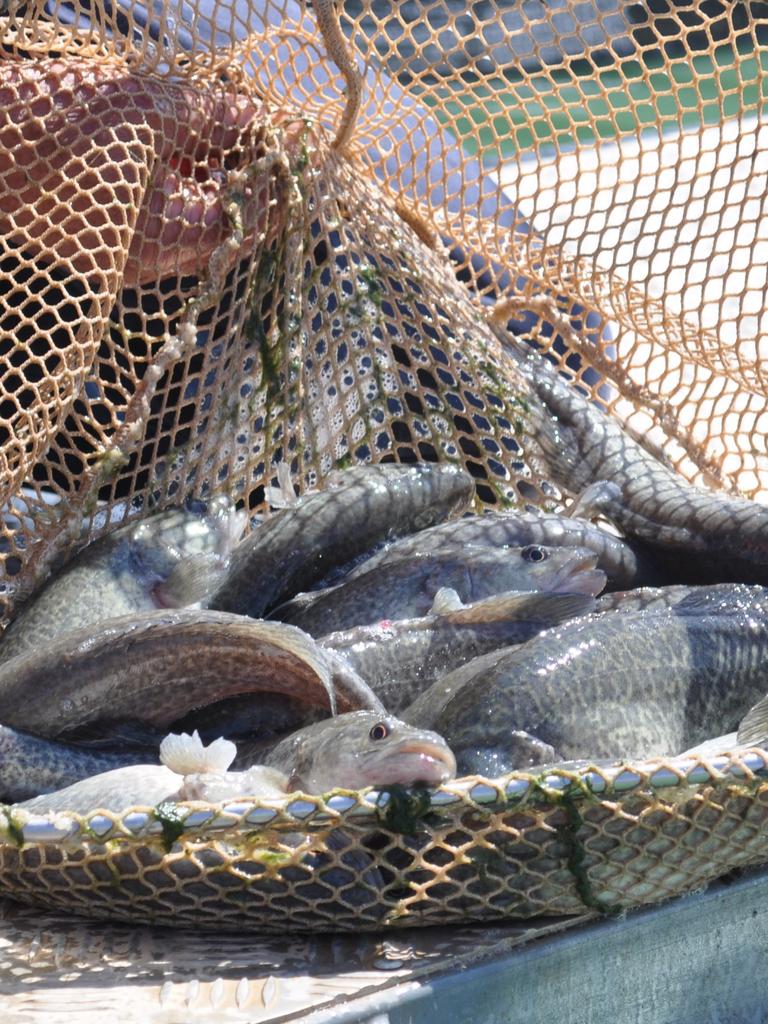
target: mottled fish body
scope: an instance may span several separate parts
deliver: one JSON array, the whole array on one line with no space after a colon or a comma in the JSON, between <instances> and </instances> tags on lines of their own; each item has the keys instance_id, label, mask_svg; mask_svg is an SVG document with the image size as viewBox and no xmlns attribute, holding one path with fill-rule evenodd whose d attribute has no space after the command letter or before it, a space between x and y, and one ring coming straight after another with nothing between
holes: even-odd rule
<instances>
[{"instance_id":1,"label":"mottled fish body","mask_svg":"<svg viewBox=\"0 0 768 1024\"><path fill-rule=\"evenodd\" d=\"M39 794L64 787L92 776L129 765L152 761L152 752L145 750L91 750L42 738L0 725L0 802L10 802L23 800Z\"/></svg>"},{"instance_id":2,"label":"mottled fish body","mask_svg":"<svg viewBox=\"0 0 768 1024\"><path fill-rule=\"evenodd\" d=\"M229 563L230 554L245 526L245 514L236 511L230 499L220 495L208 503L184 509L169 509L119 528L84 548L35 594L5 631L0 646L0 659L4 661L21 654L37 650L53 639L111 618L138 612L192 605L205 601L219 586Z\"/></svg>"},{"instance_id":3,"label":"mottled fish body","mask_svg":"<svg viewBox=\"0 0 768 1024\"><path fill-rule=\"evenodd\" d=\"M510 591L531 591L592 594L600 593L605 583L605 575L595 568L596 556L586 549L548 548L534 545L497 551L484 548L454 547L442 553L414 556L376 566L368 572L331 588L301 596L276 610L275 615L317 636L386 619L397 620L424 616L430 611L438 591L446 587L454 590L465 604Z\"/></svg>"},{"instance_id":4,"label":"mottled fish body","mask_svg":"<svg viewBox=\"0 0 768 1024\"><path fill-rule=\"evenodd\" d=\"M485 656L460 668L433 685L403 714L407 721L441 732L456 754L460 773L494 774L539 763L585 758L641 758L674 754L734 727L765 690L768 673L768 599L704 602L698 615L690 604L682 614L675 609L601 614L579 619L540 634L522 646Z\"/></svg>"},{"instance_id":5,"label":"mottled fish body","mask_svg":"<svg viewBox=\"0 0 768 1024\"><path fill-rule=\"evenodd\" d=\"M235 549L227 579L210 603L212 608L258 617L300 591L308 589L377 544L432 525L466 509L475 490L471 477L457 466L438 464L381 464L348 469L322 492L309 494L272 515Z\"/></svg>"},{"instance_id":6,"label":"mottled fish body","mask_svg":"<svg viewBox=\"0 0 768 1024\"><path fill-rule=\"evenodd\" d=\"M674 608L680 613L684 613L687 608L692 608L695 614L700 613L704 604L721 606L726 610L735 602L761 600L768 592L764 587L745 584L723 583L719 584L694 586L681 584L662 587L649 587L626 591L618 591L598 597L595 602L595 612L614 611L635 611Z\"/></svg>"},{"instance_id":7,"label":"mottled fish body","mask_svg":"<svg viewBox=\"0 0 768 1024\"><path fill-rule=\"evenodd\" d=\"M66 811L86 815L102 809L118 813L129 807L152 808L161 803L188 801L216 802L237 797L271 798L284 795L288 779L277 770L258 765L240 773L228 770L236 754L235 744L219 738L206 748L195 733L191 736L170 734L160 744L160 764L138 764L107 771L52 792L22 802L17 805L34 814Z\"/></svg>"},{"instance_id":8,"label":"mottled fish body","mask_svg":"<svg viewBox=\"0 0 768 1024\"><path fill-rule=\"evenodd\" d=\"M519 356L520 365L540 403L535 435L545 454L549 472L556 483L571 493L582 494L577 506L581 514L606 515L624 534L666 552L665 565L671 582L740 582L768 584L768 505L693 486L635 441L616 420L607 415L564 380L537 352Z\"/></svg>"},{"instance_id":9,"label":"mottled fish body","mask_svg":"<svg viewBox=\"0 0 768 1024\"><path fill-rule=\"evenodd\" d=\"M664 582L665 574L643 545L633 545L582 518L572 518L557 514L522 511L489 512L473 515L440 524L387 545L359 564L349 576L355 577L378 565L421 554L435 554L463 545L501 549L538 545L552 547L587 548L597 555L597 568L606 573L609 588L627 588Z\"/></svg>"},{"instance_id":10,"label":"mottled fish body","mask_svg":"<svg viewBox=\"0 0 768 1024\"><path fill-rule=\"evenodd\" d=\"M123 617L62 637L37 651L0 666L0 720L10 726L50 738L84 736L122 723L165 731L190 711L239 694L285 694L313 708L320 704L326 711L382 707L376 697L356 674L300 630L277 622L265 622L211 610L179 609Z\"/></svg>"},{"instance_id":11,"label":"mottled fish body","mask_svg":"<svg viewBox=\"0 0 768 1024\"><path fill-rule=\"evenodd\" d=\"M523 642L547 628L568 619L591 612L595 606L595 600L585 595L514 593L497 596L442 614L398 621L388 620L327 635L319 642L344 657L375 692L389 712L398 715L426 689L447 672L487 652Z\"/></svg>"},{"instance_id":12,"label":"mottled fish body","mask_svg":"<svg viewBox=\"0 0 768 1024\"><path fill-rule=\"evenodd\" d=\"M335 788L356 789L374 785L438 785L455 775L455 759L442 738L430 731L413 727L390 716L366 710L339 715L299 731L274 748L263 765L254 765L239 773L229 770L236 756L235 744L220 738L205 748L197 735L168 735L160 745L161 765L137 765L110 771L18 805L31 812L68 811L85 814L103 808L118 812L130 806L153 806L161 802L200 800L211 802L225 799L278 797L287 791L299 789L309 793L322 793Z\"/></svg>"}]
</instances>

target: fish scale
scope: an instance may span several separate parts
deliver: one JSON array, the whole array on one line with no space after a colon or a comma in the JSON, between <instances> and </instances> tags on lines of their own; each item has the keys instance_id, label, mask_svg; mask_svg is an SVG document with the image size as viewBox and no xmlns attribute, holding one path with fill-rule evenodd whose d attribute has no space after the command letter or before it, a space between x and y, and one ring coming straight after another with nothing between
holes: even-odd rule
<instances>
[{"instance_id":1,"label":"fish scale","mask_svg":"<svg viewBox=\"0 0 768 1024\"><path fill-rule=\"evenodd\" d=\"M628 536L665 552L667 568L674 571L675 583L688 581L768 583L768 506L747 499L713 492L689 484L629 436L622 427L558 375L537 353L513 352L548 415L536 403L531 406L537 421L537 437L545 452L552 479L571 493L584 492L576 503L580 514L605 515ZM690 556L705 553L706 559Z\"/></svg>"},{"instance_id":2,"label":"fish scale","mask_svg":"<svg viewBox=\"0 0 768 1024\"><path fill-rule=\"evenodd\" d=\"M308 589L337 568L348 563L378 543L430 526L466 509L475 491L471 476L452 464L380 465L350 468L339 477L337 485L318 493L306 495L291 506L272 515L235 549L228 577L209 604L211 608L258 617L300 591Z\"/></svg>"},{"instance_id":3,"label":"fish scale","mask_svg":"<svg viewBox=\"0 0 768 1024\"><path fill-rule=\"evenodd\" d=\"M735 728L746 712L766 693L768 677L768 601L762 588L737 588L730 610L722 591L714 605L702 593L699 613L695 612L695 598L689 597L684 612L675 609L611 612L588 617L545 632L520 647L492 654L465 666L436 683L402 715L408 722L440 732L455 752L460 772L508 771L531 764L515 762L516 751L507 737L522 734L551 752L551 760L665 756ZM744 599L745 590L752 590L750 602Z\"/></svg>"},{"instance_id":4,"label":"fish scale","mask_svg":"<svg viewBox=\"0 0 768 1024\"><path fill-rule=\"evenodd\" d=\"M290 696L312 708L351 710L363 707L380 710L380 702L353 670L298 629L281 623L256 621L240 616L198 608L144 613L105 621L100 627L66 635L35 652L0 666L0 723L53 739L103 729L107 724L131 723L150 731L163 730L191 711L238 694L250 693L256 699L274 693ZM31 694L45 693L45 699L30 699Z\"/></svg>"},{"instance_id":5,"label":"fish scale","mask_svg":"<svg viewBox=\"0 0 768 1024\"><path fill-rule=\"evenodd\" d=\"M523 642L545 628L565 619L588 613L594 606L594 600L586 595L522 593L497 596L449 613L416 619L383 622L328 634L320 642L343 656L367 682L391 713L400 714L417 696L448 671L488 651Z\"/></svg>"},{"instance_id":6,"label":"fish scale","mask_svg":"<svg viewBox=\"0 0 768 1024\"><path fill-rule=\"evenodd\" d=\"M390 544L373 555L354 569L348 578L353 578L377 566L425 552L438 553L458 544L489 547L496 549L534 545L588 548L598 556L597 567L607 574L609 590L664 582L665 574L641 544L632 545L583 519L539 512L519 511L490 512L480 515L470 516L435 526Z\"/></svg>"},{"instance_id":7,"label":"fish scale","mask_svg":"<svg viewBox=\"0 0 768 1024\"><path fill-rule=\"evenodd\" d=\"M596 556L589 549L533 547L508 548L498 551L480 547L454 545L436 553L426 553L382 564L333 588L304 595L275 609L274 616L298 626L315 636L387 619L399 620L428 614L438 591L446 587L455 590L463 602L468 603L511 591L539 591L593 595L600 592L605 584L605 574L595 568Z\"/></svg>"}]
</instances>

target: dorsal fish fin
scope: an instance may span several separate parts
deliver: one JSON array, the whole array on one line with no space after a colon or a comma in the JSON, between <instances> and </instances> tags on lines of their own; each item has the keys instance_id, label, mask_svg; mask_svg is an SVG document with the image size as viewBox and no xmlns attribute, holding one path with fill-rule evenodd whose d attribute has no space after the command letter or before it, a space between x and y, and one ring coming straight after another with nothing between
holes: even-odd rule
<instances>
[{"instance_id":1,"label":"dorsal fish fin","mask_svg":"<svg viewBox=\"0 0 768 1024\"><path fill-rule=\"evenodd\" d=\"M181 775L189 775L210 772L225 772L236 758L237 748L233 742L220 737L205 747L196 729L191 735L185 733L179 734L171 733L161 741L159 753L161 763L173 771Z\"/></svg>"},{"instance_id":2,"label":"dorsal fish fin","mask_svg":"<svg viewBox=\"0 0 768 1024\"><path fill-rule=\"evenodd\" d=\"M740 746L750 746L763 747L768 745L768 695L763 698L749 710L740 723L737 734L737 739Z\"/></svg>"},{"instance_id":3,"label":"dorsal fish fin","mask_svg":"<svg viewBox=\"0 0 768 1024\"><path fill-rule=\"evenodd\" d=\"M465 606L456 590L449 587L441 587L435 595L433 603L427 615L442 615L465 608Z\"/></svg>"},{"instance_id":4,"label":"dorsal fish fin","mask_svg":"<svg viewBox=\"0 0 768 1024\"><path fill-rule=\"evenodd\" d=\"M594 597L578 594L560 594L525 592L509 592L480 601L443 615L446 620L456 624L465 624L489 622L513 618L523 621L528 620L542 620L542 629L546 625L555 625L566 620L586 615L594 611L596 604Z\"/></svg>"}]
</instances>

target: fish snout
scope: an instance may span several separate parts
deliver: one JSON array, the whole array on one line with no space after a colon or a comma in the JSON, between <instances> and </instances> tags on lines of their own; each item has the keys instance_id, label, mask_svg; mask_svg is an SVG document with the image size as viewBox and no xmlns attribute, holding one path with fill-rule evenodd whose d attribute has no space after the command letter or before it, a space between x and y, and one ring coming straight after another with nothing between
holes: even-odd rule
<instances>
[{"instance_id":1,"label":"fish snout","mask_svg":"<svg viewBox=\"0 0 768 1024\"><path fill-rule=\"evenodd\" d=\"M553 592L568 593L577 593L589 596L596 596L603 590L607 582L607 577L604 571L597 568L598 562L598 555L594 552L587 549L574 549L569 558L565 561L552 589Z\"/></svg>"},{"instance_id":2,"label":"fish snout","mask_svg":"<svg viewBox=\"0 0 768 1024\"><path fill-rule=\"evenodd\" d=\"M456 771L456 761L453 753L446 744L427 740L405 740L387 754L386 760L376 767L375 780L371 780L370 785L386 785L399 784L410 786L421 784L430 787L435 787L455 777Z\"/></svg>"}]
</instances>

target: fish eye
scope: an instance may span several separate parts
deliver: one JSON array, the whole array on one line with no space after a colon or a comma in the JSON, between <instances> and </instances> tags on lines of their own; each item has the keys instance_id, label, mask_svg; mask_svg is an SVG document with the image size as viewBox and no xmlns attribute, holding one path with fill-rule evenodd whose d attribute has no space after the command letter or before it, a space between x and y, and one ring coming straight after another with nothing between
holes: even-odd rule
<instances>
[{"instance_id":1,"label":"fish eye","mask_svg":"<svg viewBox=\"0 0 768 1024\"><path fill-rule=\"evenodd\" d=\"M389 734L390 730L386 724L382 722L379 722L370 729L369 736L371 740L377 741L385 739Z\"/></svg>"},{"instance_id":2,"label":"fish eye","mask_svg":"<svg viewBox=\"0 0 768 1024\"><path fill-rule=\"evenodd\" d=\"M548 553L541 547L535 545L531 545L522 549L521 556L527 562L536 563L541 562L547 559Z\"/></svg>"}]
</instances>

